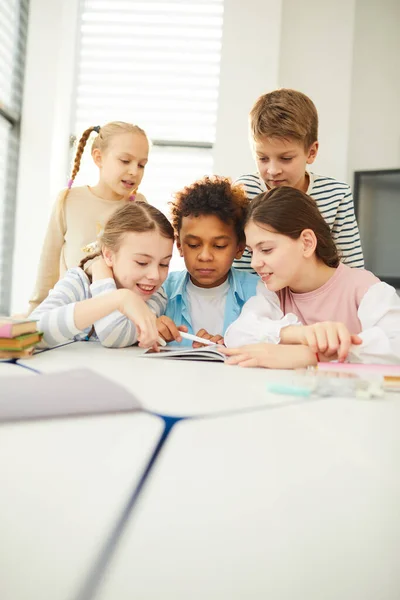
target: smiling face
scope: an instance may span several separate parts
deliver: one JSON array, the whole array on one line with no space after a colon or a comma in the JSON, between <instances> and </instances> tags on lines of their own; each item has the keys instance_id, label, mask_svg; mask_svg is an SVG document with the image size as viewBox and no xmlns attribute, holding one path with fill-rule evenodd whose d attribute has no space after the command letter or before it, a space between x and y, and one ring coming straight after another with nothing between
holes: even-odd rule
<instances>
[{"instance_id":1,"label":"smiling face","mask_svg":"<svg viewBox=\"0 0 400 600\"><path fill-rule=\"evenodd\" d=\"M296 140L287 140L280 138L268 138L264 137L254 142L254 150L257 167L261 177L269 189L282 186L288 186L296 188L305 192L308 187L308 181L306 175L306 165L313 163L317 155L318 147L318 142L314 142L306 152L302 143Z\"/></svg>"},{"instance_id":2,"label":"smiling face","mask_svg":"<svg viewBox=\"0 0 400 600\"><path fill-rule=\"evenodd\" d=\"M138 187L144 175L144 170L148 160L149 146L146 136L139 132L130 132L112 136L109 141L106 148L102 151L99 148L93 149L92 154L95 164L100 168L100 178L98 186L102 187L101 188L102 197L117 200L129 197Z\"/></svg>"},{"instance_id":3,"label":"smiling face","mask_svg":"<svg viewBox=\"0 0 400 600\"><path fill-rule=\"evenodd\" d=\"M191 216L183 217L177 245L193 283L199 287L210 288L219 286L226 280L234 259L241 257L244 249L244 244L239 244L233 225L225 223L215 215L201 215L197 217Z\"/></svg>"},{"instance_id":4,"label":"smiling face","mask_svg":"<svg viewBox=\"0 0 400 600\"><path fill-rule=\"evenodd\" d=\"M293 290L301 289L307 267L307 259L315 253L315 235L308 230L304 230L298 239L293 239L286 235L280 234L265 226L261 226L251 220L245 227L246 243L252 254L251 266L257 272L268 289L276 292L288 286Z\"/></svg>"},{"instance_id":5,"label":"smiling face","mask_svg":"<svg viewBox=\"0 0 400 600\"><path fill-rule=\"evenodd\" d=\"M103 250L103 255L107 265L112 268L117 287L129 289L145 299L155 293L165 280L168 274L169 263L172 256L173 240L162 236L157 229L152 231L142 233L130 232L124 234L119 249L115 252L105 246Z\"/></svg>"}]
</instances>

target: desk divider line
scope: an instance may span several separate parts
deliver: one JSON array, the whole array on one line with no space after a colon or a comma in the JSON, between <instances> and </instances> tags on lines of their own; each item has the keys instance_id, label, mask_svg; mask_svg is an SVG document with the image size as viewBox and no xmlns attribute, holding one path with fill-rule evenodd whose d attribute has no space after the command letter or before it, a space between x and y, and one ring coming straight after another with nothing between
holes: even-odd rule
<instances>
[{"instance_id":1,"label":"desk divider line","mask_svg":"<svg viewBox=\"0 0 400 600\"><path fill-rule=\"evenodd\" d=\"M17 361L20 359L8 359L0 361L0 365L2 363L6 363L13 364L21 368L24 368L33 372L40 375L42 374L42 372L28 365L22 364Z\"/></svg>"},{"instance_id":2,"label":"desk divider line","mask_svg":"<svg viewBox=\"0 0 400 600\"><path fill-rule=\"evenodd\" d=\"M133 491L122 513L110 533L103 547L100 551L81 588L72 600L93 600L95 596L104 575L114 554L126 526L130 518L146 482L172 430L176 424L185 418L161 417L164 422L164 429L138 483L134 487Z\"/></svg>"},{"instance_id":3,"label":"desk divider line","mask_svg":"<svg viewBox=\"0 0 400 600\"><path fill-rule=\"evenodd\" d=\"M193 421L220 418L243 414L243 413L282 409L325 399L327 397L318 396L300 400L296 398L290 401L280 404L279 403L271 405L257 405L246 407L211 413L207 413L191 415L184 415L176 416L166 415L146 409L145 407L141 409L144 413L158 417L164 420L171 419L183 421Z\"/></svg>"}]
</instances>

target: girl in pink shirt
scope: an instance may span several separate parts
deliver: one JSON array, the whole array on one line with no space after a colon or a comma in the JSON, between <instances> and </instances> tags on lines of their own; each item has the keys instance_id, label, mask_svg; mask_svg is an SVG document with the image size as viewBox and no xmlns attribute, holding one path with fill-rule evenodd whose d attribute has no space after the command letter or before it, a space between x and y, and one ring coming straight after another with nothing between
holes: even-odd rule
<instances>
[{"instance_id":1,"label":"girl in pink shirt","mask_svg":"<svg viewBox=\"0 0 400 600\"><path fill-rule=\"evenodd\" d=\"M382 282L368 270L354 269L342 264L330 230L313 199L297 189L283 186L259 195L250 206L245 229L247 245L252 252L252 267L261 276L256 295L246 303L239 318L228 329L225 335L229 363L244 366L263 366L271 368L291 368L315 363L319 357L326 361L335 359L371 363L383 362L400 363L400 299L392 286ZM242 348L231 348L245 344Z\"/></svg>"}]
</instances>

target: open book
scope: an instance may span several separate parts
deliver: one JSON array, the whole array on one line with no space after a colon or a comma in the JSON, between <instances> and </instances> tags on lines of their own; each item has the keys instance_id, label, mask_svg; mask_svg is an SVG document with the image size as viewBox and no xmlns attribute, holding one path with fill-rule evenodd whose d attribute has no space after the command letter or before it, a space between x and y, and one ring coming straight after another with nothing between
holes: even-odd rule
<instances>
[{"instance_id":1,"label":"open book","mask_svg":"<svg viewBox=\"0 0 400 600\"><path fill-rule=\"evenodd\" d=\"M198 348L193 348L173 346L160 347L159 352L155 352L153 349L147 350L144 354L140 355L145 358L160 358L202 361L224 362L226 357L219 351L219 347L216 343L215 345Z\"/></svg>"}]
</instances>

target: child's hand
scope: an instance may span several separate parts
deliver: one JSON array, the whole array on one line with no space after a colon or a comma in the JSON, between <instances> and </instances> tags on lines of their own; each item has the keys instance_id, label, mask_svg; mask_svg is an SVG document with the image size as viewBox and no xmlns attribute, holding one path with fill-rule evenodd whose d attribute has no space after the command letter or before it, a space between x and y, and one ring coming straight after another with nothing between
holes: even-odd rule
<instances>
[{"instance_id":1,"label":"child's hand","mask_svg":"<svg viewBox=\"0 0 400 600\"><path fill-rule=\"evenodd\" d=\"M238 348L229 348L221 347L220 352L227 356L226 364L231 365L236 365L242 367L261 367L273 369L291 369L304 367L317 364L316 356L308 347L301 345L290 345L262 343L243 346Z\"/></svg>"},{"instance_id":2,"label":"child's hand","mask_svg":"<svg viewBox=\"0 0 400 600\"><path fill-rule=\"evenodd\" d=\"M237 348L224 348L220 351L227 356L226 364L231 365L237 365L243 367L269 367L269 360L270 355L278 346L276 345L264 343L247 345Z\"/></svg>"},{"instance_id":3,"label":"child's hand","mask_svg":"<svg viewBox=\"0 0 400 600\"><path fill-rule=\"evenodd\" d=\"M213 336L210 334L204 329L201 329L195 334L199 337L201 337L210 341L217 344L224 345L224 340L223 336L219 335L215 335ZM193 342L192 347L195 348L199 348L205 346L199 342Z\"/></svg>"},{"instance_id":4,"label":"child's hand","mask_svg":"<svg viewBox=\"0 0 400 600\"><path fill-rule=\"evenodd\" d=\"M331 360L336 359L340 362L346 360L351 344L361 344L363 340L357 335L351 335L345 324L338 322L321 322L313 325L298 327L300 336L300 343L306 345L315 353L326 359Z\"/></svg>"},{"instance_id":5,"label":"child's hand","mask_svg":"<svg viewBox=\"0 0 400 600\"><path fill-rule=\"evenodd\" d=\"M187 326L181 326L177 327L173 321L167 316L163 315L156 320L158 332L161 337L167 342L174 341L181 342L182 338L179 333L180 331L187 332Z\"/></svg>"},{"instance_id":6,"label":"child's hand","mask_svg":"<svg viewBox=\"0 0 400 600\"><path fill-rule=\"evenodd\" d=\"M141 298L136 294L130 290L126 289L119 289L120 300L118 309L136 325L138 342L140 347L147 348L153 347L158 350L157 340L158 334L155 315Z\"/></svg>"}]
</instances>

